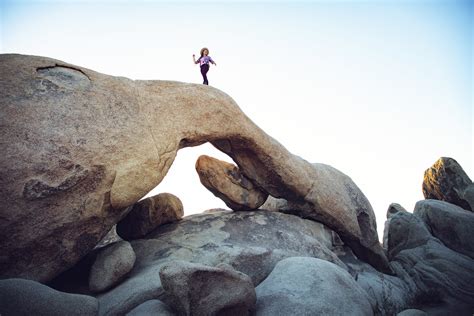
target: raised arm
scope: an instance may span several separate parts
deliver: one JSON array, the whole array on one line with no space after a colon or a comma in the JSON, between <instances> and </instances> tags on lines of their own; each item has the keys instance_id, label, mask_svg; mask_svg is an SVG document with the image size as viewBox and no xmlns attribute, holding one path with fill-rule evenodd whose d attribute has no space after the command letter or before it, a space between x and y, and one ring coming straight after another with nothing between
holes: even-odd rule
<instances>
[{"instance_id":1,"label":"raised arm","mask_svg":"<svg viewBox=\"0 0 474 316\"><path fill-rule=\"evenodd\" d=\"M199 58L196 62L195 55L194 53L193 56L193 60L195 64L198 64L199 62Z\"/></svg>"}]
</instances>

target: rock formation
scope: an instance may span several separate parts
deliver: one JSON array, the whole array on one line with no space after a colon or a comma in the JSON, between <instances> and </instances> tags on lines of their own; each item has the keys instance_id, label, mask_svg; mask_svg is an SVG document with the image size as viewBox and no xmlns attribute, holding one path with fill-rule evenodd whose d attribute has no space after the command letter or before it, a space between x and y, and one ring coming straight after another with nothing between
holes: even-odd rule
<instances>
[{"instance_id":1,"label":"rock formation","mask_svg":"<svg viewBox=\"0 0 474 316\"><path fill-rule=\"evenodd\" d=\"M415 315L473 315L474 309L473 184L460 166L452 158L442 158L426 172L423 190L428 199L417 203L412 214L396 203L388 207L383 249L377 238L374 213L368 200L349 176L326 164L312 164L290 153L247 118L229 96L213 87L166 81L137 81L109 76L49 58L9 54L0 56L0 140L2 152L0 156L0 315L135 315L155 313L164 315L217 314L308 314ZM178 198L170 194L163 194L137 202L163 179L180 148L209 142L232 158L237 166L201 156L196 165L202 183L234 210L214 209L181 219L184 209ZM120 234L130 241L121 241L112 228L116 224ZM52 279L47 286L32 280L45 282Z\"/></svg>"},{"instance_id":2,"label":"rock formation","mask_svg":"<svg viewBox=\"0 0 474 316\"><path fill-rule=\"evenodd\" d=\"M205 155L199 157L196 163L196 170L200 178L201 183L215 195L223 200L230 209L237 210L254 210L261 206L267 199L268 193L264 192L259 189L248 179L240 173L239 169L234 165Z\"/></svg>"},{"instance_id":3,"label":"rock formation","mask_svg":"<svg viewBox=\"0 0 474 316\"><path fill-rule=\"evenodd\" d=\"M462 167L453 158L442 157L434 163L434 165L425 171L422 188L425 199L433 199L445 201L459 206L467 210L474 211L474 185L469 177L464 171Z\"/></svg>"},{"instance_id":4,"label":"rock formation","mask_svg":"<svg viewBox=\"0 0 474 316\"><path fill-rule=\"evenodd\" d=\"M228 95L212 87L168 81L134 81L121 77L108 76L85 68L49 58L14 54L2 54L0 58L0 117L2 153L0 157L0 249L0 277L22 277L45 282L70 267L91 250L128 211L127 207L133 204L159 184L171 166L178 149L209 142L232 157L239 167L240 172L258 187L273 196L302 204L313 216L333 229L363 258L380 269L387 270L388 266L374 229L362 228L366 223L365 209L353 208L353 204L347 202L354 193L354 188L341 182L335 187L330 185L333 176L342 177L329 168L318 169L299 157L292 154L252 122Z\"/></svg>"},{"instance_id":5,"label":"rock formation","mask_svg":"<svg viewBox=\"0 0 474 316\"><path fill-rule=\"evenodd\" d=\"M354 315L367 316L373 313L367 294L346 271L335 265L326 261L314 258L302 257L294 257L280 261L269 276L256 288L258 298L257 303L257 315L267 316L278 315Z\"/></svg>"},{"instance_id":6,"label":"rock formation","mask_svg":"<svg viewBox=\"0 0 474 316\"><path fill-rule=\"evenodd\" d=\"M141 238L159 226L168 223L176 221L182 218L184 214L184 211L182 203L179 198L169 193L160 193L158 195L144 199L134 204L125 218L120 221L117 225L117 234L124 239L128 240Z\"/></svg>"},{"instance_id":7,"label":"rock formation","mask_svg":"<svg viewBox=\"0 0 474 316\"><path fill-rule=\"evenodd\" d=\"M179 315L194 315L198 316L215 315L243 316L248 315L253 315L255 311L256 298L255 289L250 278L246 275L225 264L221 264L216 267L211 267L203 265L180 261L172 261L162 267L160 271L160 277L165 294L165 297L169 303Z\"/></svg>"},{"instance_id":8,"label":"rock formation","mask_svg":"<svg viewBox=\"0 0 474 316\"><path fill-rule=\"evenodd\" d=\"M132 269L136 259L133 249L129 243L125 241L121 241L107 246L101 250L91 268L89 280L89 289L93 292L102 292L119 283Z\"/></svg>"}]
</instances>

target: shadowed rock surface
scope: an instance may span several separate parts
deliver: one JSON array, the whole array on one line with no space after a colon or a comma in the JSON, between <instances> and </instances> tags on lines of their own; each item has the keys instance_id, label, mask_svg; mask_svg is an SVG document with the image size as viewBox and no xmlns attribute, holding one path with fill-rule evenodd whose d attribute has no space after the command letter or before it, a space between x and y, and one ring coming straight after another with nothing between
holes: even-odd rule
<instances>
[{"instance_id":1,"label":"shadowed rock surface","mask_svg":"<svg viewBox=\"0 0 474 316\"><path fill-rule=\"evenodd\" d=\"M450 249L445 246L436 238L432 236L423 221L417 216L407 212L399 212L391 217L388 236L388 252L391 266L400 278L404 280L415 297L415 302L420 305L427 304L445 308L444 313L457 314L463 315L474 311L474 260Z\"/></svg>"},{"instance_id":2,"label":"shadowed rock surface","mask_svg":"<svg viewBox=\"0 0 474 316\"><path fill-rule=\"evenodd\" d=\"M455 205L443 201L431 200L423 200L416 203L414 211L414 214L423 220L433 236L437 238L447 247L457 252L468 256L474 260L474 213L465 210Z\"/></svg>"},{"instance_id":3,"label":"shadowed rock surface","mask_svg":"<svg viewBox=\"0 0 474 316\"><path fill-rule=\"evenodd\" d=\"M425 199L433 199L445 201L459 206L467 210L474 211L474 185L469 177L458 163L457 161L451 158L442 157L434 163L434 165L425 171L422 188Z\"/></svg>"},{"instance_id":4,"label":"shadowed rock surface","mask_svg":"<svg viewBox=\"0 0 474 316\"><path fill-rule=\"evenodd\" d=\"M169 193L160 193L158 195L144 199L136 203L132 206L130 211L125 218L120 221L117 225L117 234L121 237L126 240L138 239L143 237L157 227L164 224L180 220L184 214L183 206L181 200L177 197Z\"/></svg>"},{"instance_id":5,"label":"shadowed rock surface","mask_svg":"<svg viewBox=\"0 0 474 316\"><path fill-rule=\"evenodd\" d=\"M189 315L204 316L208 315L237 316L253 315L255 311L256 298L255 289L250 278L246 275L240 272L236 271L230 266L223 264L213 267L182 261L172 261L162 267L160 271L160 277L165 293L165 297L178 315Z\"/></svg>"},{"instance_id":6,"label":"shadowed rock surface","mask_svg":"<svg viewBox=\"0 0 474 316\"><path fill-rule=\"evenodd\" d=\"M89 289L93 292L102 292L115 285L123 279L132 269L136 259L133 249L129 243L125 241L119 241L119 242L109 245L101 249L94 263L91 268L89 279Z\"/></svg>"},{"instance_id":7,"label":"shadowed rock surface","mask_svg":"<svg viewBox=\"0 0 474 316\"><path fill-rule=\"evenodd\" d=\"M322 224L281 213L261 210L244 212L216 211L209 213L188 216L179 222L161 226L143 239L131 242L137 257L134 268L129 278L115 288L99 296L101 315L112 315L125 313L144 301L156 298L162 299L164 294L158 274L163 265L173 260L182 260L212 266L224 263L249 276L255 286L265 279L279 261L287 257L300 256L315 257L330 261L345 269L345 265L332 251L332 232Z\"/></svg>"},{"instance_id":8,"label":"shadowed rock surface","mask_svg":"<svg viewBox=\"0 0 474 316\"><path fill-rule=\"evenodd\" d=\"M41 316L61 316L65 315L78 316L94 316L98 314L99 307L97 299L91 296L63 293L34 281L21 279L7 279L5 280L0 280L0 314L7 316L11 315L20 316L40 315Z\"/></svg>"},{"instance_id":9,"label":"shadowed rock surface","mask_svg":"<svg viewBox=\"0 0 474 316\"><path fill-rule=\"evenodd\" d=\"M344 197L354 196L353 187L344 185L332 186L331 181L336 171L316 168L301 158L292 154L252 122L228 95L209 86L168 81L134 80L110 76L50 58L15 54L1 54L0 59L0 117L2 152L0 156L0 248L4 250L0 255L0 277L20 277L43 281L47 281L73 265L91 250L128 211L127 207L133 204L159 184L170 168L178 149L210 142L216 147L233 158L243 175L272 196L302 203L313 217L338 232L341 237L355 252L380 269L387 268L385 257L378 242L375 229L362 228L366 223L365 209L357 208Z\"/></svg>"},{"instance_id":10,"label":"shadowed rock surface","mask_svg":"<svg viewBox=\"0 0 474 316\"><path fill-rule=\"evenodd\" d=\"M201 183L216 196L223 200L230 209L240 211L254 210L261 206L267 198L268 194L255 187L252 182L240 173L239 169L235 165L204 155L199 157L196 163L196 170L199 176Z\"/></svg>"}]
</instances>

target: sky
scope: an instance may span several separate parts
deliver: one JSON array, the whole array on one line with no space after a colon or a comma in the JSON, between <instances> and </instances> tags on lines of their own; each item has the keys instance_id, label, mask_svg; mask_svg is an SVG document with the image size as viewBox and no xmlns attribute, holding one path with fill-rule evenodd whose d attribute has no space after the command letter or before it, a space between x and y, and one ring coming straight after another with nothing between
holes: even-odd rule
<instances>
[{"instance_id":1,"label":"sky","mask_svg":"<svg viewBox=\"0 0 474 316\"><path fill-rule=\"evenodd\" d=\"M421 188L424 173L439 157L452 157L458 161L470 177L474 180L473 109L473 2L457 0L343 1L172 1L39 1L14 1L0 1L0 52L47 56L110 75L149 80L171 80L202 83L199 66L193 64L192 56L206 46L218 66L212 66L208 74L210 85L228 93L254 122L293 153L309 161L328 164L350 176L368 198L376 214L380 237L389 203L399 203L410 212L423 196ZM198 156L204 154L228 161L233 161L209 144L180 150L172 167L162 183L146 196L170 191L182 200L186 215L226 205L200 184L194 165Z\"/></svg>"}]
</instances>

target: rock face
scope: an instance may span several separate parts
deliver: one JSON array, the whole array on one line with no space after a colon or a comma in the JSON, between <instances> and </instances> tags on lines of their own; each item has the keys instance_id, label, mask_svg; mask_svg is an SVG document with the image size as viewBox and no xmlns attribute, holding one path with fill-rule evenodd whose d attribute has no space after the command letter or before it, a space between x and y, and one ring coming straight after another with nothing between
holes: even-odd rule
<instances>
[{"instance_id":1,"label":"rock face","mask_svg":"<svg viewBox=\"0 0 474 316\"><path fill-rule=\"evenodd\" d=\"M391 203L387 211L386 216L387 219L384 226L383 243L383 248L386 250L388 247L388 229L390 222L391 217L395 214L399 212L407 212L405 208L403 208L400 204L396 203Z\"/></svg>"},{"instance_id":2,"label":"rock face","mask_svg":"<svg viewBox=\"0 0 474 316\"><path fill-rule=\"evenodd\" d=\"M89 287L92 292L101 292L115 285L125 277L127 273L129 273L133 267L136 259L133 249L129 243L125 241L121 241L110 245L101 250L92 266L89 279Z\"/></svg>"},{"instance_id":3,"label":"rock face","mask_svg":"<svg viewBox=\"0 0 474 316\"><path fill-rule=\"evenodd\" d=\"M246 275L234 270L230 266L223 264L213 267L182 261L173 261L163 266L160 272L161 282L171 306L181 315L253 315L255 310L256 298L255 289L251 279Z\"/></svg>"},{"instance_id":4,"label":"rock face","mask_svg":"<svg viewBox=\"0 0 474 316\"><path fill-rule=\"evenodd\" d=\"M457 252L468 256L474 260L474 241L473 237L474 231L474 213L465 210L453 204L441 201L433 200L423 200L418 202L415 206L414 214L423 220L429 229L432 235L440 240L447 247Z\"/></svg>"},{"instance_id":5,"label":"rock face","mask_svg":"<svg viewBox=\"0 0 474 316\"><path fill-rule=\"evenodd\" d=\"M99 297L101 311L101 315L113 315L125 313L146 300L163 298L164 294L158 274L163 265L173 260L182 260L215 267L222 262L249 276L255 287L265 279L279 261L287 257L302 256L315 257L330 261L342 268L346 267L331 250L332 246L332 232L322 224L281 213L265 211L233 212L223 210L189 216L178 222L162 226L142 239L131 242L137 257L134 268L129 278L108 292Z\"/></svg>"},{"instance_id":6,"label":"rock face","mask_svg":"<svg viewBox=\"0 0 474 316\"><path fill-rule=\"evenodd\" d=\"M130 240L144 237L147 234L160 225L176 221L182 218L184 214L183 205L179 198L169 193L160 193L158 195L144 199L132 206L130 211L125 218L120 221L117 225L117 232L119 236L126 240Z\"/></svg>"},{"instance_id":7,"label":"rock face","mask_svg":"<svg viewBox=\"0 0 474 316\"><path fill-rule=\"evenodd\" d=\"M293 257L280 261L270 275L256 288L257 296L257 315L354 315L364 316L373 314L367 295L364 291L346 271L335 265L326 261L314 258L300 257Z\"/></svg>"},{"instance_id":8,"label":"rock face","mask_svg":"<svg viewBox=\"0 0 474 316\"><path fill-rule=\"evenodd\" d=\"M54 316L70 315L85 316L96 316L99 310L98 301L96 298L89 296L64 293L60 292L34 281L21 279L8 279L4 280L0 280L0 315L10 315L27 316L31 315Z\"/></svg>"},{"instance_id":9,"label":"rock face","mask_svg":"<svg viewBox=\"0 0 474 316\"><path fill-rule=\"evenodd\" d=\"M445 201L459 206L467 210L474 211L474 185L457 161L451 158L442 157L434 163L434 165L425 171L423 183L422 187L424 195L426 199L433 199Z\"/></svg>"},{"instance_id":10,"label":"rock face","mask_svg":"<svg viewBox=\"0 0 474 316\"><path fill-rule=\"evenodd\" d=\"M450 249L445 246L437 239L431 235L424 222L417 216L407 212L398 212L391 218L388 235L388 252L391 266L399 277L403 279L410 290L415 296L415 303L422 305L428 303L432 305L436 303L443 306L449 306L445 313L462 315L474 311L474 260Z\"/></svg>"},{"instance_id":11,"label":"rock face","mask_svg":"<svg viewBox=\"0 0 474 316\"><path fill-rule=\"evenodd\" d=\"M243 175L235 165L204 155L199 157L196 163L196 170L199 176L201 183L215 195L223 200L230 209L243 211L254 210L261 206L267 198L268 194L255 187L253 183Z\"/></svg>"},{"instance_id":12,"label":"rock face","mask_svg":"<svg viewBox=\"0 0 474 316\"><path fill-rule=\"evenodd\" d=\"M364 236L360 242L356 242L346 235L347 232L336 231L342 239L357 255L362 260L366 261L376 268L387 273L391 273L388 263L383 250L378 240L375 215L369 201L353 181L348 176L336 169L328 165L317 163L313 163L312 167L315 178L314 184L318 189L313 194L317 196L313 199L319 203L316 207L305 202L280 199L269 198L261 208L293 214L325 223L330 227L334 227L329 223L335 224L334 220L326 218L323 221L321 209L336 209L340 210L344 209L357 219L357 223L352 221L353 225L357 226L362 236Z\"/></svg>"},{"instance_id":13,"label":"rock face","mask_svg":"<svg viewBox=\"0 0 474 316\"><path fill-rule=\"evenodd\" d=\"M70 267L93 248L127 212L127 208L159 184L172 164L178 149L209 142L232 157L242 173L258 187L275 197L303 203L313 216L333 229L360 255L379 268L383 268L384 256L377 242L377 232L360 227L367 224L366 208L353 208L353 202L360 194L345 182L337 182L337 186L331 184L336 172L327 168L318 169L299 157L292 154L252 122L227 94L208 86L167 81L134 81L121 77L108 76L88 69L45 57L4 54L0 56L0 117L2 152L0 159L0 248L4 250L0 256L0 278L17 276L37 280L46 281Z\"/></svg>"}]
</instances>

